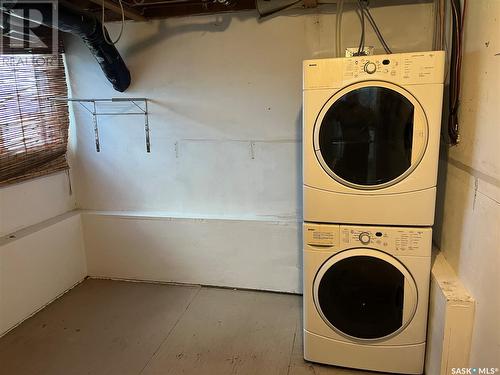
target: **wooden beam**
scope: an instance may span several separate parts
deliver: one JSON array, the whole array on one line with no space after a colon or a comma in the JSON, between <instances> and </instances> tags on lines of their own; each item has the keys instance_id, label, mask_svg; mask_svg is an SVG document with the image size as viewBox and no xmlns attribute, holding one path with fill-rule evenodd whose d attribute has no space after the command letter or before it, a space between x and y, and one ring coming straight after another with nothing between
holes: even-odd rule
<instances>
[{"instance_id":1,"label":"wooden beam","mask_svg":"<svg viewBox=\"0 0 500 375\"><path fill-rule=\"evenodd\" d=\"M304 7L307 8L316 8L318 4L317 1L318 0L304 0Z\"/></svg>"},{"instance_id":2,"label":"wooden beam","mask_svg":"<svg viewBox=\"0 0 500 375\"><path fill-rule=\"evenodd\" d=\"M206 14L214 14L247 10L251 10L255 9L255 0L240 0L228 6L218 2L188 1L169 4L160 0L162 4L155 5L155 1L151 1L143 4L142 8L145 16L149 19L161 19L173 17Z\"/></svg>"},{"instance_id":3,"label":"wooden beam","mask_svg":"<svg viewBox=\"0 0 500 375\"><path fill-rule=\"evenodd\" d=\"M136 10L130 7L123 3L123 8L125 17L137 21L147 21L148 19L141 14ZM102 6L103 1L104 1L104 7L112 11L117 14L121 17L121 10L120 5L110 0L95 0L90 0L91 2L96 4Z\"/></svg>"}]
</instances>

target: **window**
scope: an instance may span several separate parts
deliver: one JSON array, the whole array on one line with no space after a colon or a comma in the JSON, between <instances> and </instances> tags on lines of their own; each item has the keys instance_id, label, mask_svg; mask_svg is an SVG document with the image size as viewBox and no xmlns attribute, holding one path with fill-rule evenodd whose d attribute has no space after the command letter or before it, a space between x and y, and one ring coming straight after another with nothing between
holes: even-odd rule
<instances>
[{"instance_id":1,"label":"window","mask_svg":"<svg viewBox=\"0 0 500 375\"><path fill-rule=\"evenodd\" d=\"M55 97L67 97L67 88L62 55L57 55L25 54L26 55L0 55L0 186L19 181L52 173L58 171L68 169L66 156L69 120L67 103L63 101L53 101L48 99Z\"/></svg>"}]
</instances>

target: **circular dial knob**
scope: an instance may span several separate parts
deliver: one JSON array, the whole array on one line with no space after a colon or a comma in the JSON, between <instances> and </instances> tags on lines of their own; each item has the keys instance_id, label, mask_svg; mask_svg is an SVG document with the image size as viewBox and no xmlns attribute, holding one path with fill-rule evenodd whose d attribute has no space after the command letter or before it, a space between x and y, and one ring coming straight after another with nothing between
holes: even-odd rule
<instances>
[{"instance_id":1,"label":"circular dial knob","mask_svg":"<svg viewBox=\"0 0 500 375\"><path fill-rule=\"evenodd\" d=\"M359 234L359 239L361 243L366 245L367 244L370 242L371 238L370 239L370 234L366 232L363 232Z\"/></svg>"},{"instance_id":2,"label":"circular dial knob","mask_svg":"<svg viewBox=\"0 0 500 375\"><path fill-rule=\"evenodd\" d=\"M364 67L364 70L369 74L371 74L375 73L377 68L375 63L371 62L367 62Z\"/></svg>"}]
</instances>

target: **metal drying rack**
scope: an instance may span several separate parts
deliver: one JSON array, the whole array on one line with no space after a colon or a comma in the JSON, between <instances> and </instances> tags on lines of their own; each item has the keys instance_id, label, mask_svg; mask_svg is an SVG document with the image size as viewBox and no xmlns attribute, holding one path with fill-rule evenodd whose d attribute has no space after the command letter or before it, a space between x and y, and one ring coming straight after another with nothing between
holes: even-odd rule
<instances>
[{"instance_id":1,"label":"metal drying rack","mask_svg":"<svg viewBox=\"0 0 500 375\"><path fill-rule=\"evenodd\" d=\"M61 98L55 97L48 100L57 101L75 102L77 103L92 115L94 131L96 151L100 152L99 132L98 125L98 117L101 116L132 115L140 115L144 116L144 123L146 142L146 151L150 154L150 131L148 117L148 98L119 98L97 99L93 98L89 99L75 98ZM130 102L139 110L134 112L126 111L128 112L97 112L97 104L102 102ZM87 103L91 103L92 107L90 109Z\"/></svg>"}]
</instances>

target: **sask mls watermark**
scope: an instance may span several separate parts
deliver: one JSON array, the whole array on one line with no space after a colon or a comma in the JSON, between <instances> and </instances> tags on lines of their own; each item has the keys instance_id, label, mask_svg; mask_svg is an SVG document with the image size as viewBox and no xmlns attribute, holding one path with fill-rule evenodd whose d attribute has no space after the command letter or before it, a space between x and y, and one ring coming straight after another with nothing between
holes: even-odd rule
<instances>
[{"instance_id":1,"label":"sask mls watermark","mask_svg":"<svg viewBox=\"0 0 500 375\"><path fill-rule=\"evenodd\" d=\"M34 54L56 55L59 51L58 30L57 31L58 17L58 4L57 0L0 0L0 9L1 13L0 26L2 36L0 39L0 54L4 55L25 54L29 53Z\"/></svg>"},{"instance_id":2,"label":"sask mls watermark","mask_svg":"<svg viewBox=\"0 0 500 375\"><path fill-rule=\"evenodd\" d=\"M498 374L499 372L499 368L476 368L470 367L468 368L452 368L451 370L451 374L454 375L468 375L466 374L475 375L491 375Z\"/></svg>"}]
</instances>

